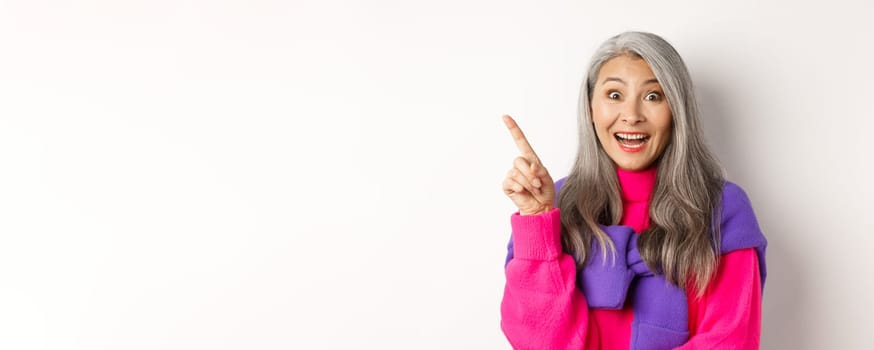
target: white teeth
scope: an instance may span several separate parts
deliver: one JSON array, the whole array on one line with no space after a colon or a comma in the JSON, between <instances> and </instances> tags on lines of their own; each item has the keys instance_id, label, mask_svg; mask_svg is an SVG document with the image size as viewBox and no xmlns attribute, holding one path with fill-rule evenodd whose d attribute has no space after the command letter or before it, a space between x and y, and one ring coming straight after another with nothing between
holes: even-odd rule
<instances>
[{"instance_id":1,"label":"white teeth","mask_svg":"<svg viewBox=\"0 0 874 350\"><path fill-rule=\"evenodd\" d=\"M631 140L643 139L647 137L645 134L633 134L617 133L616 135L622 139Z\"/></svg>"}]
</instances>

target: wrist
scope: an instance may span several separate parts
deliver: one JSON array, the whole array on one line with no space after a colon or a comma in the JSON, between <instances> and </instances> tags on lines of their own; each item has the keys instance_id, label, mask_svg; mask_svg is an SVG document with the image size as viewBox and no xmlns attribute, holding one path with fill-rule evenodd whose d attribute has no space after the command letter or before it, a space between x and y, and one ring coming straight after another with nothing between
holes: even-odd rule
<instances>
[{"instance_id":1,"label":"wrist","mask_svg":"<svg viewBox=\"0 0 874 350\"><path fill-rule=\"evenodd\" d=\"M542 207L528 211L529 210L520 210L520 215L540 215L548 212L555 208L551 205L544 205Z\"/></svg>"},{"instance_id":2,"label":"wrist","mask_svg":"<svg viewBox=\"0 0 874 350\"><path fill-rule=\"evenodd\" d=\"M553 209L541 215L527 215L515 214L511 216L511 222L514 247L514 258L543 261L550 260L554 260L562 253L561 236L561 223L559 209Z\"/></svg>"}]
</instances>

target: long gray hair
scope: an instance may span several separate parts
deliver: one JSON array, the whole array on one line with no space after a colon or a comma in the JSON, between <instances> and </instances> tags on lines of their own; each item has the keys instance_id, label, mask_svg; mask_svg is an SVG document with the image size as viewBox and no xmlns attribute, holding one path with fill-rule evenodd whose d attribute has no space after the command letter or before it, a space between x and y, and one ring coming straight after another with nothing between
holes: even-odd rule
<instances>
[{"instance_id":1,"label":"long gray hair","mask_svg":"<svg viewBox=\"0 0 874 350\"><path fill-rule=\"evenodd\" d=\"M579 101L579 146L576 161L559 194L558 205L562 214L562 242L565 249L576 257L580 268L585 264L594 240L603 254L616 254L614 244L598 225L616 225L620 223L623 213L621 194L615 166L598 141L593 124L591 105L592 92L602 65L614 57L625 55L643 59L654 73L666 96L672 115L672 131L669 143L653 166L658 166L656 183L649 207L650 226L638 239L638 248L645 263L654 271L663 274L670 283L684 288L693 280L698 296L702 295L713 275L718 261L720 236L718 219L724 175L721 167L704 141L699 120L699 112L690 75L678 52L664 39L654 34L642 32L625 32L609 39L601 45L592 57L586 78L582 83Z\"/></svg>"}]
</instances>

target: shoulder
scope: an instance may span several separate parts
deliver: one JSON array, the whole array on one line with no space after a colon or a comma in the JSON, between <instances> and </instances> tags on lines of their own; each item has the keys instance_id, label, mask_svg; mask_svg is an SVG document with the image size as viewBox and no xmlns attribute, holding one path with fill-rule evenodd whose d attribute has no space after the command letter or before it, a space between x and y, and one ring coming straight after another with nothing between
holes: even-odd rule
<instances>
[{"instance_id":1,"label":"shoulder","mask_svg":"<svg viewBox=\"0 0 874 350\"><path fill-rule=\"evenodd\" d=\"M725 180L723 186L723 197L738 198L742 198L749 202L746 192L737 184L733 182Z\"/></svg>"},{"instance_id":2,"label":"shoulder","mask_svg":"<svg viewBox=\"0 0 874 350\"><path fill-rule=\"evenodd\" d=\"M722 253L742 248L753 247L764 247L767 242L760 228L751 203L745 191L738 185L729 181L725 181L723 188L723 196L720 211L720 222L722 237Z\"/></svg>"},{"instance_id":3,"label":"shoulder","mask_svg":"<svg viewBox=\"0 0 874 350\"><path fill-rule=\"evenodd\" d=\"M726 180L723 185L721 208L723 219L740 214L752 215L753 213L752 205L746 192L737 184Z\"/></svg>"},{"instance_id":4,"label":"shoulder","mask_svg":"<svg viewBox=\"0 0 874 350\"><path fill-rule=\"evenodd\" d=\"M759 225L748 196L742 188L733 182L725 181L723 188L723 193L720 222L721 240L720 252L725 258L729 252L737 256L741 260L749 260L750 250L745 248L754 248L759 270L759 275L762 289L767 274L766 269L765 254L768 243Z\"/></svg>"}]
</instances>

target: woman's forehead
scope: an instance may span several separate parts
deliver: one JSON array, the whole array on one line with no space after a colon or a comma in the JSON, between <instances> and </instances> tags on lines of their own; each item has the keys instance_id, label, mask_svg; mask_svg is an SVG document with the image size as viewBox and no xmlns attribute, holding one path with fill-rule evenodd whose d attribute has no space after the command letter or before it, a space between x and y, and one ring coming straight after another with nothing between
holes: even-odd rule
<instances>
[{"instance_id":1,"label":"woman's forehead","mask_svg":"<svg viewBox=\"0 0 874 350\"><path fill-rule=\"evenodd\" d=\"M627 55L622 55L613 58L605 62L600 68L597 80L599 84L604 84L609 82L613 82L625 85L630 84L641 85L659 83L648 63L641 58L632 57Z\"/></svg>"}]
</instances>

